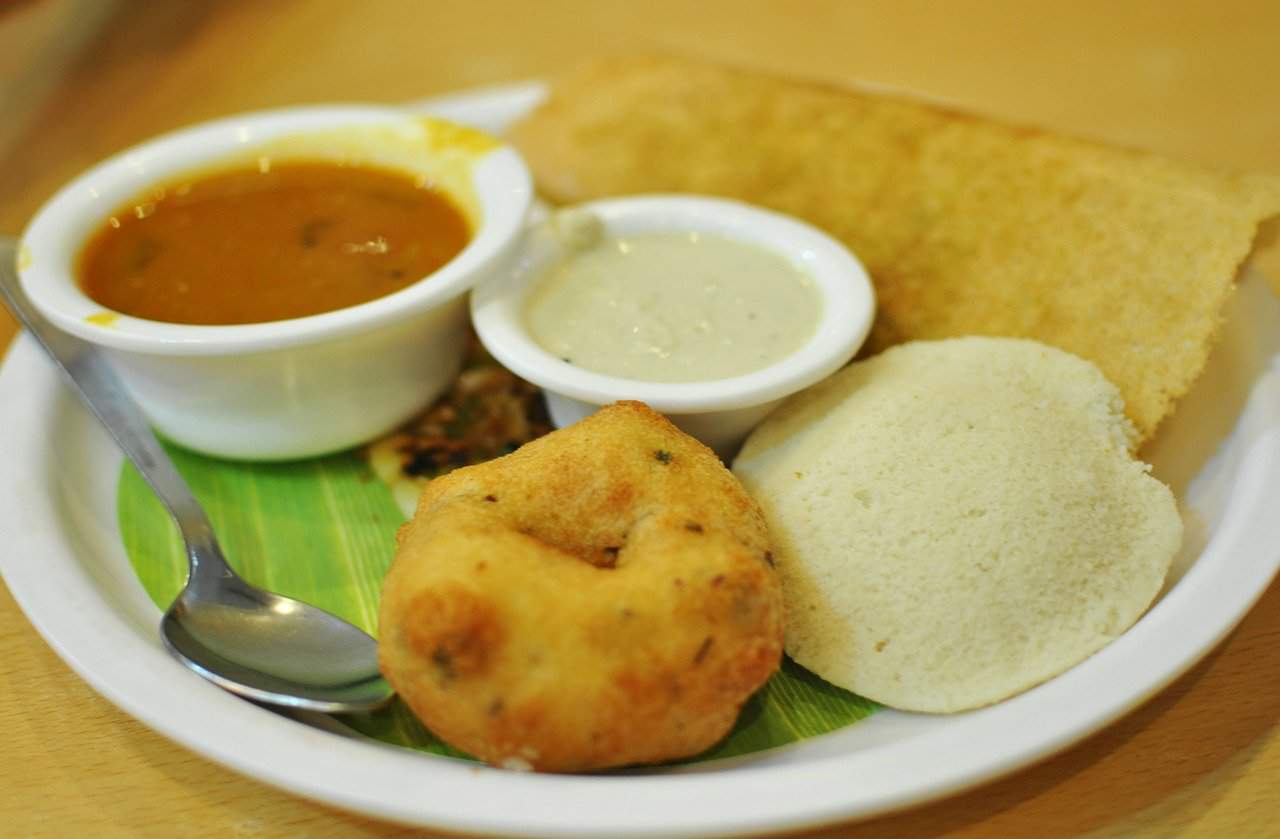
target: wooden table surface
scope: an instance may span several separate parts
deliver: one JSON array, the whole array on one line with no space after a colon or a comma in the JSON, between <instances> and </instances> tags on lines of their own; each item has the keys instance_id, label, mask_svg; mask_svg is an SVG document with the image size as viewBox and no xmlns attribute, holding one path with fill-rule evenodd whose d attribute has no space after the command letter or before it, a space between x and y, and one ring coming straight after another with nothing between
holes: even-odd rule
<instances>
[{"instance_id":1,"label":"wooden table surface","mask_svg":"<svg viewBox=\"0 0 1280 839\"><path fill-rule=\"evenodd\" d=\"M971 110L1203 162L1280 173L1280 3L1229 0L1065 3L983 0L904 2L698 2L381 2L213 2L40 0L0 4L0 234L16 234L44 198L65 179L111 151L180 124L251 108L320 101L400 101L452 90L543 75L580 56L636 48L667 49L825 79L875 81L946 99ZM979 789L911 811L805 836L1280 836L1280 589L1274 585L1229 639L1190 673L1136 712L1065 753ZM0 835L17 837L372 836L429 835L306 802L224 770L154 734L92 692L44 644L0 585ZM16 328L0 311L0 347L6 347Z\"/></svg>"}]
</instances>

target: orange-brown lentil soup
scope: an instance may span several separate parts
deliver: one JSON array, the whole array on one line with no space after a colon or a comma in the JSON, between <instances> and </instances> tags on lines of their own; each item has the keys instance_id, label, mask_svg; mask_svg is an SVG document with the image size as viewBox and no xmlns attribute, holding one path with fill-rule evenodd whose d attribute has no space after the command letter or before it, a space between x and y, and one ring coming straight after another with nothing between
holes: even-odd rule
<instances>
[{"instance_id":1,"label":"orange-brown lentil soup","mask_svg":"<svg viewBox=\"0 0 1280 839\"><path fill-rule=\"evenodd\" d=\"M85 294L108 309L149 320L191 324L242 324L283 320L335 310L385 296L418 281L444 265L465 247L472 233L464 216L446 195L398 172L330 163L292 163L199 176L158 189L118 211L88 243L80 258L79 278Z\"/></svg>"}]
</instances>

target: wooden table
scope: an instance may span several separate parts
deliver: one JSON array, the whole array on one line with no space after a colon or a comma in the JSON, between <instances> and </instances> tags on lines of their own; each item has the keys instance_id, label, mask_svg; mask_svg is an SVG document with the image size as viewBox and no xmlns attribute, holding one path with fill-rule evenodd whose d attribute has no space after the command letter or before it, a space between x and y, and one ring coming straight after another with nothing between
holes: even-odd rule
<instances>
[{"instance_id":1,"label":"wooden table","mask_svg":"<svg viewBox=\"0 0 1280 839\"><path fill-rule=\"evenodd\" d=\"M673 50L821 78L873 80L941 98L976 111L1215 164L1280 173L1280 3L1218 0L1062 3L983 0L907 2L561 2L269 2L45 0L0 7L0 101L7 119L0 135L0 233L16 234L41 201L63 180L107 153L176 125L245 109L326 100L400 101L465 87L543 75L577 56L641 47ZM1273 586L1235 633L1209 658L1140 710L1064 754L977 790L909 812L810 834L817 836L1275 836L1280 832L1280 587ZM425 835L291 797L212 765L146 729L93 693L45 645L0 586L0 835L17 837L330 836ZM8 345L16 327L0 313L0 348Z\"/></svg>"}]
</instances>

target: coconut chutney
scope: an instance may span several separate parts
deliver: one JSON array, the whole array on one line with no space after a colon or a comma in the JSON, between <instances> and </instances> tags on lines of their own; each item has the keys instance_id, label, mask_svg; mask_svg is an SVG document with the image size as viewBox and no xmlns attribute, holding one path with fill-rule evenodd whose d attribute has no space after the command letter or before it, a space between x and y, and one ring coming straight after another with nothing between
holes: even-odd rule
<instances>
[{"instance_id":1,"label":"coconut chutney","mask_svg":"<svg viewBox=\"0 0 1280 839\"><path fill-rule=\"evenodd\" d=\"M548 352L584 369L628 379L668 383L709 381L743 375L776 363L800 349L815 332L821 313L821 298L812 278L781 255L757 245L697 232L658 233L608 238L595 225L561 225L566 255L536 279L526 301L524 315L531 337Z\"/></svg>"}]
</instances>

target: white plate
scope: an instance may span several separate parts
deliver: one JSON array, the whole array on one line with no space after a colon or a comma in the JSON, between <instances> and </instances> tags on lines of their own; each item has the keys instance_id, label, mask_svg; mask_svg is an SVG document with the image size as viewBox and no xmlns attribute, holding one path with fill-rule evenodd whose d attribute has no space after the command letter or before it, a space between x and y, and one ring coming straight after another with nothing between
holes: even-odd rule
<instances>
[{"instance_id":1,"label":"white plate","mask_svg":"<svg viewBox=\"0 0 1280 839\"><path fill-rule=\"evenodd\" d=\"M912 805L992 779L1071 744L1150 698L1215 646L1263 592L1280 562L1280 517L1273 515L1280 484L1280 304L1257 277L1241 286L1210 368L1148 453L1180 498L1188 525L1188 541L1161 600L1123 637L1075 669L1010 701L976 712L942 718L881 711L865 722L791 746L730 761L675 770L593 776L515 774L364 741L281 716L226 694L175 663L158 643L159 612L142 591L122 550L114 506L120 458L106 435L64 389L31 340L18 339L0 371L0 544L0 572L31 622L74 670L124 711L211 760L292 792L373 816L450 830L511 835L583 836L734 835L811 826ZM434 101L430 110L496 131L537 101L542 88L525 84Z\"/></svg>"}]
</instances>

